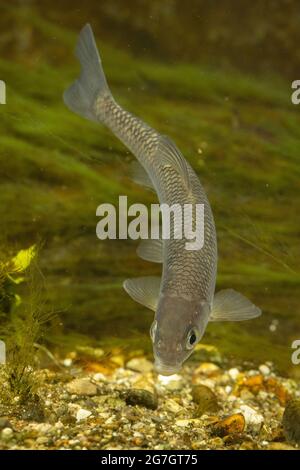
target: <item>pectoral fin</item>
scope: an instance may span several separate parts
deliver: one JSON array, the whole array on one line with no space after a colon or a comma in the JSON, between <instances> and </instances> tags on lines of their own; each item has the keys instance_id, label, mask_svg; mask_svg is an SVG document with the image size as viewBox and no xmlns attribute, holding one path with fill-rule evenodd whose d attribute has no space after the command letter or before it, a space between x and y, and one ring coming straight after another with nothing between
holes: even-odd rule
<instances>
[{"instance_id":1,"label":"pectoral fin","mask_svg":"<svg viewBox=\"0 0 300 470\"><path fill-rule=\"evenodd\" d=\"M124 289L129 295L132 299L141 304L154 311L156 311L159 296L161 279L158 277L152 276L147 277L143 277L131 279L127 279L123 284Z\"/></svg>"},{"instance_id":2,"label":"pectoral fin","mask_svg":"<svg viewBox=\"0 0 300 470\"><path fill-rule=\"evenodd\" d=\"M252 319L257 317L261 315L261 310L245 297L241 294L237 292L232 289L226 289L218 292L215 296L213 301L212 310L210 316L210 321L240 321Z\"/></svg>"},{"instance_id":3,"label":"pectoral fin","mask_svg":"<svg viewBox=\"0 0 300 470\"><path fill-rule=\"evenodd\" d=\"M163 261L163 240L161 239L150 239L148 240L143 240L139 245L137 249L137 253L139 257L147 261L155 262L158 263L162 263Z\"/></svg>"}]
</instances>

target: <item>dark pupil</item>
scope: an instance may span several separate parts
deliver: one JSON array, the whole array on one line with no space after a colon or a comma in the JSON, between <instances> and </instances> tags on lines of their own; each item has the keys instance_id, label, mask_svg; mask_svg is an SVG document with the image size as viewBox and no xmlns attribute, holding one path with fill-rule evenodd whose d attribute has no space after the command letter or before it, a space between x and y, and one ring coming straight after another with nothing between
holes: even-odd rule
<instances>
[{"instance_id":1,"label":"dark pupil","mask_svg":"<svg viewBox=\"0 0 300 470\"><path fill-rule=\"evenodd\" d=\"M196 340L196 336L193 332L190 337L190 343L192 346L195 342Z\"/></svg>"}]
</instances>

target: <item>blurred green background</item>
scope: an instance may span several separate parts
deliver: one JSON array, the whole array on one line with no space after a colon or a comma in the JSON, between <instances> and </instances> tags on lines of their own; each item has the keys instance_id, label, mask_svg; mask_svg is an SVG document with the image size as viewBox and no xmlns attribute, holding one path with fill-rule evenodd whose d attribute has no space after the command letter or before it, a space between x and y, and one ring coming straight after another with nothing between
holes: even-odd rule
<instances>
[{"instance_id":1,"label":"blurred green background","mask_svg":"<svg viewBox=\"0 0 300 470\"><path fill-rule=\"evenodd\" d=\"M68 111L62 101L62 92L78 74L78 64L73 55L77 35L86 21L92 24L101 53L108 81L117 100L127 109L136 114L159 131L172 137L197 172L206 190L215 215L219 247L218 288L231 287L250 297L264 311L261 318L242 324L214 324L208 328L203 342L215 345L235 360L274 361L282 371L298 375L299 369L291 364L291 342L300 337L299 286L299 242L300 108L291 103L291 81L300 78L300 3L294 0L240 2L208 0L158 0L48 1L20 0L0 3L0 77L7 85L7 105L0 105L0 190L1 247L25 248L40 240L44 243L39 262L45 279L47 301L59 314L62 323L52 340L62 347L73 347L74 342L152 348L147 334L153 314L132 301L120 287L126 277L160 273L160 266L139 260L135 252L137 243L130 241L100 242L96 237L96 207L103 202L118 203L118 194L127 194L130 202L154 202L156 197L129 180L129 163L133 158L118 140L102 126L84 120Z\"/></svg>"}]
</instances>

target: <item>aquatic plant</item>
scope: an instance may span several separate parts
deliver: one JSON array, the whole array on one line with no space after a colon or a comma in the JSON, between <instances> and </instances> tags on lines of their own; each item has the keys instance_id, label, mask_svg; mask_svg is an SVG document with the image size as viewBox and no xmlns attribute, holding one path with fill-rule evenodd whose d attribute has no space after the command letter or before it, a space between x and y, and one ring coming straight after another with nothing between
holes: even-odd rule
<instances>
[{"instance_id":1,"label":"aquatic plant","mask_svg":"<svg viewBox=\"0 0 300 470\"><path fill-rule=\"evenodd\" d=\"M37 263L37 246L32 246L26 250L19 251L16 256L0 263L0 288L1 292L0 303L0 338L6 343L6 362L0 369L0 379L3 384L0 397L3 402L11 401L13 397L18 397L17 402L22 403L33 398L38 389L39 379L35 369L35 359L36 345L44 334L44 327L52 316L46 311L42 300L40 276ZM21 297L16 291L16 286L22 282L27 285L24 293Z\"/></svg>"}]
</instances>

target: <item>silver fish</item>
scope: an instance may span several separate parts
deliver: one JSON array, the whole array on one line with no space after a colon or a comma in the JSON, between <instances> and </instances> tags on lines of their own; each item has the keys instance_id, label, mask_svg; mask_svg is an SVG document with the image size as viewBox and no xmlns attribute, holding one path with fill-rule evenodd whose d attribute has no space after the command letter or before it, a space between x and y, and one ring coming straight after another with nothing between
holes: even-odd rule
<instances>
[{"instance_id":1,"label":"silver fish","mask_svg":"<svg viewBox=\"0 0 300 470\"><path fill-rule=\"evenodd\" d=\"M150 330L156 369L160 374L169 375L176 373L201 339L209 321L237 321L251 319L260 315L261 311L245 297L231 289L222 290L214 296L217 270L217 246L215 225L210 205L203 188L196 174L171 139L160 134L117 104L108 87L91 27L87 24L81 31L75 53L82 66L80 76L64 93L65 104L74 112L90 120L103 123L128 147L138 160L139 166L135 170L135 179L146 186L154 188L161 203L165 203L169 205L204 204L204 246L199 250L186 250L186 239L154 240L143 241L138 249L138 254L148 261L161 262L163 266L161 279L153 277L131 279L124 281L124 288L133 299L155 311L155 317ZM192 220L193 227L196 221Z\"/></svg>"}]
</instances>

